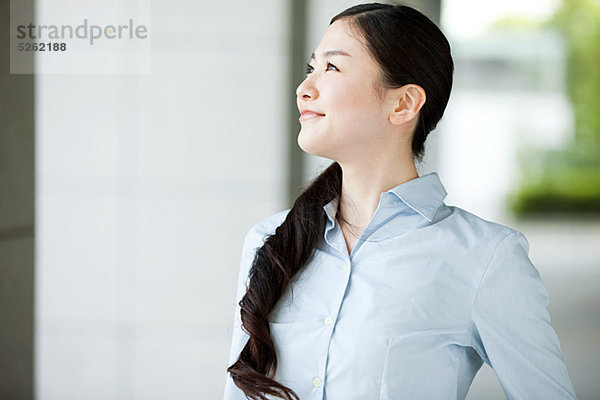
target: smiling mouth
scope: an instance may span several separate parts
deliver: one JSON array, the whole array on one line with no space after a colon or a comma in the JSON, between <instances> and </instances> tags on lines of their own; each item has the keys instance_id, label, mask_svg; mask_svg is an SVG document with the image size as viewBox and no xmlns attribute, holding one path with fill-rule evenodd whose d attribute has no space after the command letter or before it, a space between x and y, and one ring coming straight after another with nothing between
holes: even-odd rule
<instances>
[{"instance_id":1,"label":"smiling mouth","mask_svg":"<svg viewBox=\"0 0 600 400\"><path fill-rule=\"evenodd\" d=\"M324 114L320 114L312 112L306 112L299 117L299 121L302 121L312 119L319 117L323 117L326 115Z\"/></svg>"}]
</instances>

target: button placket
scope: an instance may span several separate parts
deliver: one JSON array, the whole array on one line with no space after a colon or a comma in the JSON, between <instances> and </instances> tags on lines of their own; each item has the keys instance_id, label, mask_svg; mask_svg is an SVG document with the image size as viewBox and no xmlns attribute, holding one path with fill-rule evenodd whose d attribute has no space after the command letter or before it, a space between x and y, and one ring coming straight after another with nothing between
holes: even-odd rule
<instances>
[{"instance_id":1,"label":"button placket","mask_svg":"<svg viewBox=\"0 0 600 400\"><path fill-rule=\"evenodd\" d=\"M342 296L339 300L337 306L338 312L344 300L344 294L348 284L349 280L349 274L351 266L351 262L347 261L342 267L342 269L345 273L344 282L345 280L344 289L342 292ZM329 348L333 334L333 329L331 329L326 352L321 362L323 366L322 377L326 374L327 365L327 361L329 354ZM335 316L327 315L323 318L322 322L325 326L332 327L335 323ZM323 385L323 380L319 377L313 377L313 385L318 388Z\"/></svg>"}]
</instances>

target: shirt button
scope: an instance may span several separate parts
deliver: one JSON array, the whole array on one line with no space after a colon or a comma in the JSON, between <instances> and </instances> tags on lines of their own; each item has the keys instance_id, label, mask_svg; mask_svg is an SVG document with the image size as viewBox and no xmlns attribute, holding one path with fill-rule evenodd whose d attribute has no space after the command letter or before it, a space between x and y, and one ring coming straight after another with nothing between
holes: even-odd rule
<instances>
[{"instance_id":1,"label":"shirt button","mask_svg":"<svg viewBox=\"0 0 600 400\"><path fill-rule=\"evenodd\" d=\"M315 377L313 380L313 385L316 387L320 387L322 383L321 379L319 377Z\"/></svg>"},{"instance_id":2,"label":"shirt button","mask_svg":"<svg viewBox=\"0 0 600 400\"><path fill-rule=\"evenodd\" d=\"M329 325L333 324L333 318L329 316L324 319L324 323L325 325Z\"/></svg>"},{"instance_id":3,"label":"shirt button","mask_svg":"<svg viewBox=\"0 0 600 400\"><path fill-rule=\"evenodd\" d=\"M348 272L350 269L350 264L345 264L343 267L343 271L346 272Z\"/></svg>"}]
</instances>

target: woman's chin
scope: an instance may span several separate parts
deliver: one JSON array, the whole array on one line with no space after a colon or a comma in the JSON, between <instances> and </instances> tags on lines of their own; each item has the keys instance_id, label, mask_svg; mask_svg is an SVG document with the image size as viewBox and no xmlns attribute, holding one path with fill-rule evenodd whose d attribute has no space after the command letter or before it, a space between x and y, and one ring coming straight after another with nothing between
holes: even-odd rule
<instances>
[{"instance_id":1,"label":"woman's chin","mask_svg":"<svg viewBox=\"0 0 600 400\"><path fill-rule=\"evenodd\" d=\"M324 147L323 144L316 141L314 137L309 137L301 131L298 137L297 142L300 148L305 152L312 155L322 157L328 158L326 154L328 153Z\"/></svg>"}]
</instances>

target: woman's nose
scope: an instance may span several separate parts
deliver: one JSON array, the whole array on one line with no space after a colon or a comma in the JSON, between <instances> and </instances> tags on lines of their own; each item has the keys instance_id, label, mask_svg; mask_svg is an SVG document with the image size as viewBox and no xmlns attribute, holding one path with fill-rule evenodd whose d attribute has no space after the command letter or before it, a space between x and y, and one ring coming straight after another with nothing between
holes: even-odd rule
<instances>
[{"instance_id":1,"label":"woman's nose","mask_svg":"<svg viewBox=\"0 0 600 400\"><path fill-rule=\"evenodd\" d=\"M309 78L306 78L297 88L296 93L298 98L305 99L312 99L314 100L317 96L318 95L316 90L312 84L310 83Z\"/></svg>"}]
</instances>

